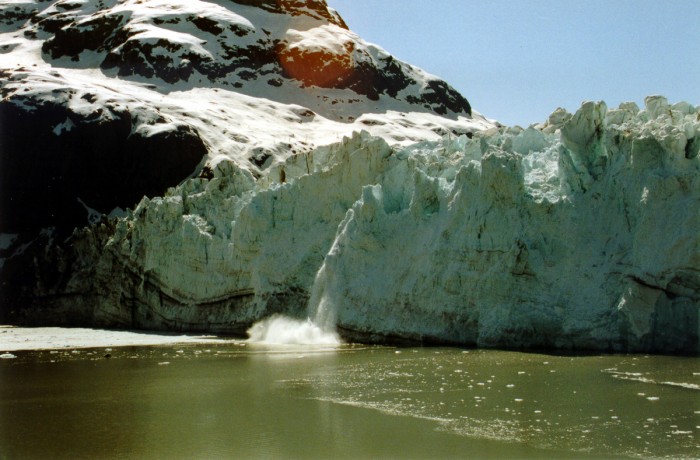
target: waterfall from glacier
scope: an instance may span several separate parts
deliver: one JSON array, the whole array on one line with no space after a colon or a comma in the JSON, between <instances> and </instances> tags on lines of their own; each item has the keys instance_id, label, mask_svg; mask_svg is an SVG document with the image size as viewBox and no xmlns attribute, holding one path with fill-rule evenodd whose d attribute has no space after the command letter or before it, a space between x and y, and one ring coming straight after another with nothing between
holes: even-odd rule
<instances>
[{"instance_id":1,"label":"waterfall from glacier","mask_svg":"<svg viewBox=\"0 0 700 460\"><path fill-rule=\"evenodd\" d=\"M254 343L271 344L324 345L337 345L341 343L340 338L335 330L335 313L332 303L327 295L328 281L325 262L319 270L315 278L310 299L307 307L309 316L304 320L295 319L281 315L274 315L256 323L247 331L249 336L248 342Z\"/></svg>"}]
</instances>

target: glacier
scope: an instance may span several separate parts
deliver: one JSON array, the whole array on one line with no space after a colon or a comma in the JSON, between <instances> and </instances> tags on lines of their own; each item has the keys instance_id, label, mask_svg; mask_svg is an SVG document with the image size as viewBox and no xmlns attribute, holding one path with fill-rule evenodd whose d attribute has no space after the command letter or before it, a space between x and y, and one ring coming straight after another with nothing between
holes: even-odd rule
<instances>
[{"instance_id":1,"label":"glacier","mask_svg":"<svg viewBox=\"0 0 700 460\"><path fill-rule=\"evenodd\" d=\"M610 109L602 102L587 102L574 114L558 108L545 122L527 127L505 127L473 110L470 103L445 81L399 59L355 34L324 0L302 1L24 0L0 3L0 306L0 323L121 328L250 335L253 342L401 341L472 346L698 354L700 294L699 191L700 108L684 102L672 104L659 95Z\"/></svg>"},{"instance_id":2,"label":"glacier","mask_svg":"<svg viewBox=\"0 0 700 460\"><path fill-rule=\"evenodd\" d=\"M277 314L304 320L317 305L345 340L380 341L392 340L488 347L675 353L698 354L700 322L700 108L683 102L671 105L663 96L647 97L643 110L629 102L611 110L602 102L585 102L574 115L558 108L546 122L528 127L499 127L407 145L390 145L385 139L359 131L339 142L292 155L255 175L226 158L213 165L210 177L189 178L160 197L145 198L123 218L108 219L74 232L67 242L51 246L34 258L36 284L9 316L19 324L46 323L243 334L253 323Z\"/></svg>"}]
</instances>

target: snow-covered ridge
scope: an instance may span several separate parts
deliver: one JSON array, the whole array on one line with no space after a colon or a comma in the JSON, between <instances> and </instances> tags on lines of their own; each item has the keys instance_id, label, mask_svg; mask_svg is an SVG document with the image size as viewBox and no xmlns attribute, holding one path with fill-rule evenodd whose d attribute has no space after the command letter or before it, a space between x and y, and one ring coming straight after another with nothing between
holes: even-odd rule
<instances>
[{"instance_id":1,"label":"snow-covered ridge","mask_svg":"<svg viewBox=\"0 0 700 460\"><path fill-rule=\"evenodd\" d=\"M131 80L148 79L166 94L175 89L166 84L179 84L177 90L211 86L285 103L295 102L336 120L374 111L384 112L390 106L395 110L471 116L471 107L467 101L444 82L408 64L399 61L377 46L367 43L350 31L336 12L328 8L324 1L188 1L136 0L72 1L63 0L51 2L29 1L3 5L0 16L3 28L22 33L9 37L3 48L16 54L23 38L35 39L41 46L41 59L55 67L103 69L105 76L127 77ZM335 93L304 91L309 87L343 90ZM329 105L339 106L330 111Z\"/></svg>"},{"instance_id":2,"label":"snow-covered ridge","mask_svg":"<svg viewBox=\"0 0 700 460\"><path fill-rule=\"evenodd\" d=\"M299 153L266 170L258 180L229 160L218 162L208 178L193 178L170 190L161 198L145 199L126 217L77 232L68 246L44 254L39 261L41 274L33 295L42 300L41 308L18 309L15 316L26 321L64 319L99 325L226 332L242 332L253 322L275 313L304 317L312 290L331 310L340 331L347 337L370 339L388 337L466 345L698 353L700 296L700 156L700 109L685 103L670 105L661 97L651 97L642 111L630 103L609 111L603 103L585 103L575 115L558 110L545 123L527 128L500 128L401 147L363 131L336 144Z\"/></svg>"}]
</instances>

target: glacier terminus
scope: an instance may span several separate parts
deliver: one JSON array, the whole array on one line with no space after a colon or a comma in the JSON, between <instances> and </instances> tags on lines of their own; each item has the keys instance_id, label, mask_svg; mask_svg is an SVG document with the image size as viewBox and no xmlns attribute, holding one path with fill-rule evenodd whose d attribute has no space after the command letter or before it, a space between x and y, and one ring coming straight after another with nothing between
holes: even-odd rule
<instances>
[{"instance_id":1,"label":"glacier terminus","mask_svg":"<svg viewBox=\"0 0 700 460\"><path fill-rule=\"evenodd\" d=\"M92 1L12 2L0 6L0 120L3 124L0 245L0 321L13 324L77 326L241 334L251 328L265 342L266 318L300 320L313 340L396 341L487 347L693 354L700 352L700 107L651 95L641 108L630 102L611 109L603 102L586 102L573 114L558 108L546 121L526 128L504 126L479 114L447 83L399 60L349 31L339 15L322 1Z\"/></svg>"}]
</instances>

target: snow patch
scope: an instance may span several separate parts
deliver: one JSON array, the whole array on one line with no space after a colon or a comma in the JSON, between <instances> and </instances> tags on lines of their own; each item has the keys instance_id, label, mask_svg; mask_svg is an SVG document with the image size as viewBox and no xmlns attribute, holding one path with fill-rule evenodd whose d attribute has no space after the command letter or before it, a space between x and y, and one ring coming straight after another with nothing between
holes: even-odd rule
<instances>
[{"instance_id":1,"label":"snow patch","mask_svg":"<svg viewBox=\"0 0 700 460\"><path fill-rule=\"evenodd\" d=\"M64 122L59 124L54 127L53 132L56 136L60 136L65 130L65 132L69 132L76 126L70 118L67 118Z\"/></svg>"},{"instance_id":2,"label":"snow patch","mask_svg":"<svg viewBox=\"0 0 700 460\"><path fill-rule=\"evenodd\" d=\"M230 343L230 340L208 335L203 336L189 335L166 334L142 331L124 331L82 328L38 327L27 328L8 326L0 326L0 336L2 340L2 350L9 352L28 350L73 349L84 348L160 345L186 343L198 344L213 343Z\"/></svg>"}]
</instances>

